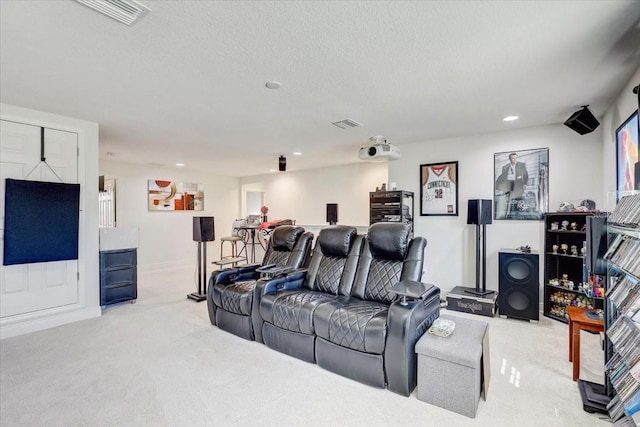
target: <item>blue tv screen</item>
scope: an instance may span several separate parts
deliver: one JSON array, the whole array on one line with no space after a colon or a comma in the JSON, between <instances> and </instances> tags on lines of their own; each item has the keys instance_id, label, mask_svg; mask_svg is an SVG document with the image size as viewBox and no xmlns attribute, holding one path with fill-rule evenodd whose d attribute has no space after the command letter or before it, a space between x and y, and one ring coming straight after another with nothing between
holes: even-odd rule
<instances>
[{"instance_id":1,"label":"blue tv screen","mask_svg":"<svg viewBox=\"0 0 640 427\"><path fill-rule=\"evenodd\" d=\"M6 179L3 265L10 265L78 259L79 215L80 185L11 179Z\"/></svg>"}]
</instances>

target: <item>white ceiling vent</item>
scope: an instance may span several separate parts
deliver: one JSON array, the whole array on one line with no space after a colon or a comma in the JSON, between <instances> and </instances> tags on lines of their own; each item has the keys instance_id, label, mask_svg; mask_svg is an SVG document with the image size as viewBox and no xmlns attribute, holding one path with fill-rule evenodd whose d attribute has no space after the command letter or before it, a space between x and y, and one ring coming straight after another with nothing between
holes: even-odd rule
<instances>
[{"instance_id":1,"label":"white ceiling vent","mask_svg":"<svg viewBox=\"0 0 640 427\"><path fill-rule=\"evenodd\" d=\"M332 124L342 129L348 129L362 126L361 124L351 119L345 119L340 121L334 122L332 122Z\"/></svg>"},{"instance_id":2,"label":"white ceiling vent","mask_svg":"<svg viewBox=\"0 0 640 427\"><path fill-rule=\"evenodd\" d=\"M151 11L150 9L134 0L76 0L76 1L97 11L127 25L132 26L134 25Z\"/></svg>"}]
</instances>

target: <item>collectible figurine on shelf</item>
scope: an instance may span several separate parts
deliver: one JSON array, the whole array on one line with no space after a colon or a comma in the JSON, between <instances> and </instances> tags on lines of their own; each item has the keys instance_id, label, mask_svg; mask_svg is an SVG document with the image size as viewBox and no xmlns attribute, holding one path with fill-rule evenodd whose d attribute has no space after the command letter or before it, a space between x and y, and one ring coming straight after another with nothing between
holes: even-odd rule
<instances>
[{"instance_id":1,"label":"collectible figurine on shelf","mask_svg":"<svg viewBox=\"0 0 640 427\"><path fill-rule=\"evenodd\" d=\"M577 247L576 245L571 245L571 255L576 256L578 256L578 252Z\"/></svg>"},{"instance_id":2,"label":"collectible figurine on shelf","mask_svg":"<svg viewBox=\"0 0 640 427\"><path fill-rule=\"evenodd\" d=\"M569 222L570 221L564 220L561 223L561 230L568 230Z\"/></svg>"},{"instance_id":3,"label":"collectible figurine on shelf","mask_svg":"<svg viewBox=\"0 0 640 427\"><path fill-rule=\"evenodd\" d=\"M551 224L551 228L549 228L553 231L555 231L559 229L559 223L557 222L552 222Z\"/></svg>"},{"instance_id":4,"label":"collectible figurine on shelf","mask_svg":"<svg viewBox=\"0 0 640 427\"><path fill-rule=\"evenodd\" d=\"M553 244L555 245L552 245L552 250L554 254L557 254L558 252L559 246L557 244Z\"/></svg>"},{"instance_id":5,"label":"collectible figurine on shelf","mask_svg":"<svg viewBox=\"0 0 640 427\"><path fill-rule=\"evenodd\" d=\"M571 229L573 230L577 230L577 224L576 222L572 222L570 225Z\"/></svg>"},{"instance_id":6,"label":"collectible figurine on shelf","mask_svg":"<svg viewBox=\"0 0 640 427\"><path fill-rule=\"evenodd\" d=\"M569 247L568 245L563 243L563 244L560 245L560 249L563 254L567 254L569 249Z\"/></svg>"},{"instance_id":7,"label":"collectible figurine on shelf","mask_svg":"<svg viewBox=\"0 0 640 427\"><path fill-rule=\"evenodd\" d=\"M574 286L574 282L570 280L569 281L568 274L562 274L561 285L569 289L573 290Z\"/></svg>"},{"instance_id":8,"label":"collectible figurine on shelf","mask_svg":"<svg viewBox=\"0 0 640 427\"><path fill-rule=\"evenodd\" d=\"M581 249L581 254L582 256L586 256L586 246L583 246Z\"/></svg>"}]
</instances>

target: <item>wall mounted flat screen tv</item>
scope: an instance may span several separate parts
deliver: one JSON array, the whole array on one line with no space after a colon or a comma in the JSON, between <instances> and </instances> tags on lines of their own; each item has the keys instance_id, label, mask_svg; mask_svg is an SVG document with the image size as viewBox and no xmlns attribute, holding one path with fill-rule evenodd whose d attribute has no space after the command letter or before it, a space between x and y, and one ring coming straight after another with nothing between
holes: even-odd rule
<instances>
[{"instance_id":1,"label":"wall mounted flat screen tv","mask_svg":"<svg viewBox=\"0 0 640 427\"><path fill-rule=\"evenodd\" d=\"M78 259L79 215L80 185L11 179L6 179L3 265L10 265Z\"/></svg>"}]
</instances>

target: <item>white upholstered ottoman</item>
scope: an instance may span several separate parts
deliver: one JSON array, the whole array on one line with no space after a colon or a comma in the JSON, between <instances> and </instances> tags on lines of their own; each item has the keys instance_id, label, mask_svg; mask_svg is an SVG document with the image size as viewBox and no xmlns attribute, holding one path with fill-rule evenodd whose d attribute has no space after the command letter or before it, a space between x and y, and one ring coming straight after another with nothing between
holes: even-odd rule
<instances>
[{"instance_id":1,"label":"white upholstered ottoman","mask_svg":"<svg viewBox=\"0 0 640 427\"><path fill-rule=\"evenodd\" d=\"M480 320L470 319L442 314L441 318L454 321L456 325L453 333L447 337L441 337L425 333L415 345L418 361L417 392L418 399L472 418L476 415L482 385L483 369L483 342L486 334L488 340L488 322ZM488 344L485 350L485 365L488 365Z\"/></svg>"}]
</instances>

